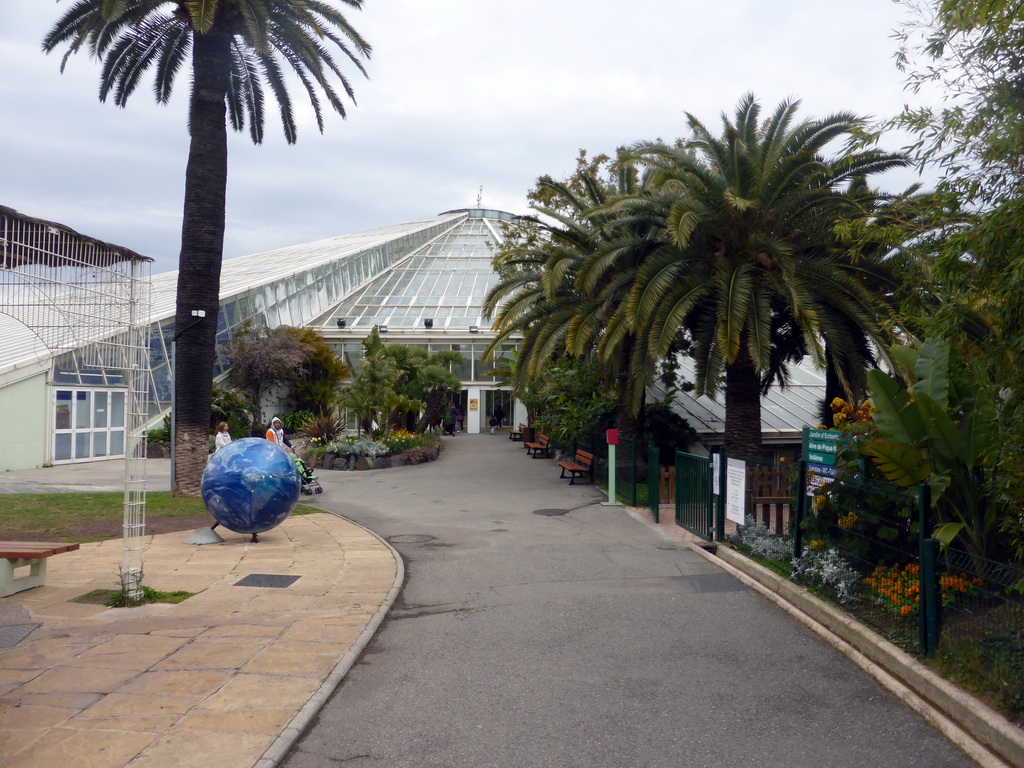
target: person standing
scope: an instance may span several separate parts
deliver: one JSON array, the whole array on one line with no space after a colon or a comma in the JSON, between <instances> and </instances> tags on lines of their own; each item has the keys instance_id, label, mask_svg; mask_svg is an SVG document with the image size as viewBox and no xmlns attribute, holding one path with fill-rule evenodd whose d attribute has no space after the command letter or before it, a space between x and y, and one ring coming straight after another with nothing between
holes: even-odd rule
<instances>
[{"instance_id":1,"label":"person standing","mask_svg":"<svg viewBox=\"0 0 1024 768\"><path fill-rule=\"evenodd\" d=\"M271 426L267 431L266 436L267 440L276 443L286 450L291 450L291 445L285 434L282 421L279 417L274 417L271 422Z\"/></svg>"},{"instance_id":2,"label":"person standing","mask_svg":"<svg viewBox=\"0 0 1024 768\"><path fill-rule=\"evenodd\" d=\"M218 424L215 439L215 453L233 441L228 430L228 424L222 421Z\"/></svg>"},{"instance_id":3,"label":"person standing","mask_svg":"<svg viewBox=\"0 0 1024 768\"><path fill-rule=\"evenodd\" d=\"M454 402L449 403L448 416L448 428L447 433L450 435L454 435L456 430L457 422L458 410Z\"/></svg>"},{"instance_id":4,"label":"person standing","mask_svg":"<svg viewBox=\"0 0 1024 768\"><path fill-rule=\"evenodd\" d=\"M461 407L458 407L456 413L457 432L464 432L464 413Z\"/></svg>"}]
</instances>

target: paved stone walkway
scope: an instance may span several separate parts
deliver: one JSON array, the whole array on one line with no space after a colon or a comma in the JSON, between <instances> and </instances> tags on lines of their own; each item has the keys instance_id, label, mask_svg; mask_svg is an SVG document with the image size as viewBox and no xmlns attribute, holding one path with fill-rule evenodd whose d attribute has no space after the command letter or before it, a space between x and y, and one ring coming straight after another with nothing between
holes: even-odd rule
<instances>
[{"instance_id":1,"label":"paved stone walkway","mask_svg":"<svg viewBox=\"0 0 1024 768\"><path fill-rule=\"evenodd\" d=\"M252 546L247 537L226 532L224 545L184 546L185 532L151 537L145 553L145 585L161 591L185 590L200 593L178 605L153 604L127 610L68 601L98 588L118 589L121 540L82 545L79 551L51 557L47 585L4 598L8 615L31 617L32 624L8 624L7 630L29 627L28 638L0 653L0 767L122 768L250 767L256 764L313 702L313 711L332 688L391 600L401 568L388 545L351 521L326 513L291 517ZM236 586L238 581L252 574L291 575L299 578L285 588Z\"/></svg>"}]
</instances>

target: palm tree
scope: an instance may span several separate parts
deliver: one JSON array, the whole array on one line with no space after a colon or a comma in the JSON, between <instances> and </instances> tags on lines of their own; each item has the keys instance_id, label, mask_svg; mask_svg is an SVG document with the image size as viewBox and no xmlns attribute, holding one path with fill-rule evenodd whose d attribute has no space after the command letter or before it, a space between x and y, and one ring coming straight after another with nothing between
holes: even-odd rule
<instances>
[{"instance_id":1,"label":"palm tree","mask_svg":"<svg viewBox=\"0 0 1024 768\"><path fill-rule=\"evenodd\" d=\"M191 141L187 166L175 322L176 360L175 391L176 406L175 493L197 495L206 457L224 231L227 170L227 121L237 131L247 127L254 144L263 141L265 83L278 107L287 142L294 143L297 129L280 59L292 69L306 91L321 131L324 123L320 94L344 118L345 106L331 79L337 78L346 97L353 98L353 90L328 45L335 46L343 58L365 75L361 59L370 56L370 47L334 6L318 0L78 0L44 37L43 48L47 53L67 43L62 69L69 56L85 47L102 62L100 100L112 96L116 105L124 107L146 70L154 69L156 101L166 104L181 66L191 55L192 87L188 123ZM359 10L363 0L341 0L346 5Z\"/></svg>"},{"instance_id":2,"label":"palm tree","mask_svg":"<svg viewBox=\"0 0 1024 768\"><path fill-rule=\"evenodd\" d=\"M734 455L758 455L761 445L760 396L768 376L783 370L781 333L789 334L790 355L807 353L820 368L828 366L842 379L863 365L859 335L881 348L880 301L865 285L836 232L840 223L870 217L878 196L850 193L851 186L873 174L908 164L904 155L845 147L829 158L822 153L834 142L852 138L863 122L847 112L816 120L794 121L798 102L784 102L763 122L754 96L743 97L732 120L723 115L723 134L717 137L692 115L687 114L691 137L673 146L654 141L634 146L629 154L651 171L650 189L665 202L665 243L640 266L628 303L634 326L648 330L648 354L665 355L682 327L693 337L698 393L715 394L724 375L726 412L725 448ZM645 196L638 204L651 204Z\"/></svg>"},{"instance_id":3,"label":"palm tree","mask_svg":"<svg viewBox=\"0 0 1024 768\"><path fill-rule=\"evenodd\" d=\"M514 334L521 334L523 340L510 376L515 391L524 392L530 380L555 356L565 354L592 360L617 394L616 425L623 436L636 436L643 430L640 419L646 386L654 376L654 365L625 314L626 299L636 269L645 254L657 241L657 224L633 211L624 214L606 205L616 196L632 195L636 190L634 171L600 156L587 163L584 155L576 173L565 183L542 177L532 195L535 209L544 219L535 219L532 237L499 253L497 267L505 276L490 292L485 302L485 314L495 317L494 328L499 332L484 354L490 356ZM609 174L601 174L606 162Z\"/></svg>"}]
</instances>

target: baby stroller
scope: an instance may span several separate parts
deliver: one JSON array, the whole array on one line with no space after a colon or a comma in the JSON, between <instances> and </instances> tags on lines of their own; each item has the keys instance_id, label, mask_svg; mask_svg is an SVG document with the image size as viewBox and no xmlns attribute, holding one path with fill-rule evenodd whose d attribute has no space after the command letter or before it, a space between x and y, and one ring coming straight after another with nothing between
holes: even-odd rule
<instances>
[{"instance_id":1,"label":"baby stroller","mask_svg":"<svg viewBox=\"0 0 1024 768\"><path fill-rule=\"evenodd\" d=\"M322 493L323 489L317 478L306 464L300 456L294 455L294 461L300 476L302 493L309 495Z\"/></svg>"}]
</instances>

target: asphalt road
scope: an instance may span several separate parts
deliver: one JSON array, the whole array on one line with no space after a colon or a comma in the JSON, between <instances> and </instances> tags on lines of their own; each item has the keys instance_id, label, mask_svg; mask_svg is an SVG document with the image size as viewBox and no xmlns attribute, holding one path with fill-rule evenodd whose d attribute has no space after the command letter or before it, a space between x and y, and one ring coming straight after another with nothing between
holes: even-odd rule
<instances>
[{"instance_id":1,"label":"asphalt road","mask_svg":"<svg viewBox=\"0 0 1024 768\"><path fill-rule=\"evenodd\" d=\"M392 470L354 473L320 471L327 492L315 501L393 540L408 566L407 581L400 601L342 685L283 763L288 768L368 767L715 768L778 766L797 768L967 767L974 764L923 720L846 659L782 611L709 562L617 508L599 505L603 497L587 485L569 487L552 462L527 458L519 446L503 437L458 435L445 440L449 448L436 463ZM569 510L563 515L537 515L536 510Z\"/></svg>"}]
</instances>

